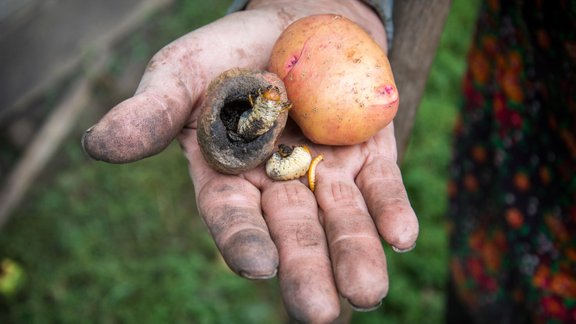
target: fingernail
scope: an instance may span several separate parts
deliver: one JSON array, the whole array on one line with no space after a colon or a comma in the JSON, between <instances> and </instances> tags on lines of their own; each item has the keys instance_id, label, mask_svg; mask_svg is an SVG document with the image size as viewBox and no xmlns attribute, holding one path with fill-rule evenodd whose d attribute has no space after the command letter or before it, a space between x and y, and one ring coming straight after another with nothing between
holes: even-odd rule
<instances>
[{"instance_id":1,"label":"fingernail","mask_svg":"<svg viewBox=\"0 0 576 324\"><path fill-rule=\"evenodd\" d=\"M355 311L362 312L369 312L374 310L378 308L382 305L382 300L380 300L376 305L369 307L358 307L348 301L351 306Z\"/></svg>"},{"instance_id":2,"label":"fingernail","mask_svg":"<svg viewBox=\"0 0 576 324\"><path fill-rule=\"evenodd\" d=\"M248 272L244 271L240 271L239 274L241 276L247 279L256 280L262 280L274 278L277 274L277 269L275 269L272 273L268 274L252 274Z\"/></svg>"},{"instance_id":3,"label":"fingernail","mask_svg":"<svg viewBox=\"0 0 576 324\"><path fill-rule=\"evenodd\" d=\"M90 156L91 156L87 151L85 145L86 136L92 131L95 126L90 126L83 134L81 140L81 145L84 152Z\"/></svg>"},{"instance_id":4,"label":"fingernail","mask_svg":"<svg viewBox=\"0 0 576 324\"><path fill-rule=\"evenodd\" d=\"M400 253L404 253L408 252L412 250L416 247L416 243L413 244L413 245L405 249L401 249L394 246L392 246L392 248L395 252Z\"/></svg>"}]
</instances>

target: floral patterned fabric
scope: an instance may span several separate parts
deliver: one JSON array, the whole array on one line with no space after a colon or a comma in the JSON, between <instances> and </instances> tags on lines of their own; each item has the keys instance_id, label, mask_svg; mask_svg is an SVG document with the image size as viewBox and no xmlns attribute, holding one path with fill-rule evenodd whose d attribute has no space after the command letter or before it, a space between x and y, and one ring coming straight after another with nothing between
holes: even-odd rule
<instances>
[{"instance_id":1,"label":"floral patterned fabric","mask_svg":"<svg viewBox=\"0 0 576 324\"><path fill-rule=\"evenodd\" d=\"M451 179L448 187L450 200L449 218L451 283L456 297L470 317L481 323L492 321L496 323L576 323L576 1L512 0L505 1L492 0L484 2L479 15L477 28L468 57L468 70L463 83L464 99L455 130L454 157L450 167Z\"/></svg>"}]
</instances>

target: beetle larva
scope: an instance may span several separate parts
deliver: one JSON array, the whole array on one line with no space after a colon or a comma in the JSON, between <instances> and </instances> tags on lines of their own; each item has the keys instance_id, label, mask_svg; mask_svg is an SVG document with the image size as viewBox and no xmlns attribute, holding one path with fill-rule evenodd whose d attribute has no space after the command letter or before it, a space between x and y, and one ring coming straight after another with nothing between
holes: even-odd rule
<instances>
[{"instance_id":1,"label":"beetle larva","mask_svg":"<svg viewBox=\"0 0 576 324\"><path fill-rule=\"evenodd\" d=\"M244 139L249 141L267 132L273 125L280 114L291 108L291 104L287 102L282 102L280 92L278 88L273 86L268 86L263 92L259 90L255 100L253 100L251 94L248 98L252 108L244 112L239 118L238 125L237 134Z\"/></svg>"},{"instance_id":2,"label":"beetle larva","mask_svg":"<svg viewBox=\"0 0 576 324\"><path fill-rule=\"evenodd\" d=\"M291 147L283 144L278 145L279 150L273 154L266 164L266 172L268 176L274 180L289 180L296 179L306 174L312 159L309 149L305 146L301 145Z\"/></svg>"},{"instance_id":3,"label":"beetle larva","mask_svg":"<svg viewBox=\"0 0 576 324\"><path fill-rule=\"evenodd\" d=\"M313 193L315 191L316 175L316 168L318 164L322 161L324 157L323 154L320 154L314 158L311 162L309 166L308 175L309 188Z\"/></svg>"}]
</instances>

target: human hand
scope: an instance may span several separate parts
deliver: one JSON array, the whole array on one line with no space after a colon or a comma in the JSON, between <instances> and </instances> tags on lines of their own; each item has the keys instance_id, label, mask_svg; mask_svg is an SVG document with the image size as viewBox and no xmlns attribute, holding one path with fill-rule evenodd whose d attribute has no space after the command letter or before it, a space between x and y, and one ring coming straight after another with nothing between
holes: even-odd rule
<instances>
[{"instance_id":1,"label":"human hand","mask_svg":"<svg viewBox=\"0 0 576 324\"><path fill-rule=\"evenodd\" d=\"M356 0L338 1L293 1L253 0L246 11L232 14L186 35L170 44L156 54L149 64L135 95L115 107L97 124L86 132L83 138L84 149L95 159L116 163L131 162L160 152L177 137L188 160L200 212L225 260L232 270L247 278L271 278L278 272L284 302L291 316L304 322L327 322L337 317L339 312L339 293L358 309L369 309L378 305L387 292L388 284L385 258L379 235L398 250L408 250L413 246L418 234L418 222L408 200L396 161L396 149L392 124L363 144L343 147L319 146L308 142L293 123L288 124L279 142L287 144L307 144L314 153L323 153L326 159L317 167L317 190L313 193L300 181L275 182L266 177L262 166L237 176L220 174L209 167L201 155L196 136L196 121L205 90L209 82L222 72L233 67L264 69L275 41L286 26L296 19L313 14L332 13L344 15L364 27L381 46L385 47L385 34L380 20L370 8Z\"/></svg>"}]
</instances>

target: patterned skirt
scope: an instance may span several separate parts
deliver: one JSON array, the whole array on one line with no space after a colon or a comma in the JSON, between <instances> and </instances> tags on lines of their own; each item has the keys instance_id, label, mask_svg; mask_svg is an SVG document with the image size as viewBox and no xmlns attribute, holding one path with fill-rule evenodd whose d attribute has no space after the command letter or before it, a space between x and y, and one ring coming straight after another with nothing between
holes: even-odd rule
<instances>
[{"instance_id":1,"label":"patterned skirt","mask_svg":"<svg viewBox=\"0 0 576 324\"><path fill-rule=\"evenodd\" d=\"M484 2L479 14L476 31L468 56L468 69L463 82L463 100L455 131L454 155L450 168L451 178L448 187L450 200L449 215L451 290L452 301L448 306L448 321L457 322L456 315L461 313L478 322L511 323L541 322L576 323L576 1L494 0Z\"/></svg>"}]
</instances>

